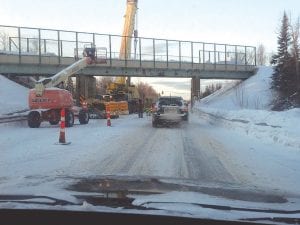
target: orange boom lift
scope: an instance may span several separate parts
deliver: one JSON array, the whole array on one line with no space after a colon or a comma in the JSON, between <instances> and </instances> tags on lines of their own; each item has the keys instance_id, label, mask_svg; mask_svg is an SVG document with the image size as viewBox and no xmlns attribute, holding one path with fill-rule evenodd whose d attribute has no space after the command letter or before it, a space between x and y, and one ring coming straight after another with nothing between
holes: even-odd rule
<instances>
[{"instance_id":1,"label":"orange boom lift","mask_svg":"<svg viewBox=\"0 0 300 225\"><path fill-rule=\"evenodd\" d=\"M29 104L30 112L28 116L28 126L32 128L39 128L42 121L48 121L51 125L55 125L59 123L60 119L60 112L63 107L65 110L65 123L66 127L71 127L74 123L74 116L78 117L80 124L87 124L89 121L89 115L86 106L82 107L78 107L74 105L74 101L72 95L69 91L63 89L57 88L60 86L72 75L82 69L91 64L97 63L97 54L95 46L90 46L92 47L85 48L83 52L83 58L77 61L68 67L59 72L53 76L48 78L43 78L36 82L35 88L30 90L28 100ZM103 60L100 61L103 63Z\"/></svg>"}]
</instances>

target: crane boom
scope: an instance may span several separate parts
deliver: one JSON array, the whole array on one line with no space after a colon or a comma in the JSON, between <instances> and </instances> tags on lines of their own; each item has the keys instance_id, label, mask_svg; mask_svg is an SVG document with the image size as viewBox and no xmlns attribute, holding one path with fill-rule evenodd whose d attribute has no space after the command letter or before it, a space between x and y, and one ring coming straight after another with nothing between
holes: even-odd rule
<instances>
[{"instance_id":1,"label":"crane boom","mask_svg":"<svg viewBox=\"0 0 300 225\"><path fill-rule=\"evenodd\" d=\"M127 4L126 13L124 17L125 19L122 36L119 59L129 59L131 54L131 47L132 37L134 33L135 21L136 20L137 6L138 0L127 0ZM126 83L126 78L124 77L117 77L116 79L116 83L123 85L127 84Z\"/></svg>"},{"instance_id":2,"label":"crane boom","mask_svg":"<svg viewBox=\"0 0 300 225\"><path fill-rule=\"evenodd\" d=\"M120 50L120 59L122 59L129 58L131 53L131 43L132 37L134 32L135 20L137 9L137 0L127 0L127 7L125 17L125 21L122 36L122 38Z\"/></svg>"}]
</instances>

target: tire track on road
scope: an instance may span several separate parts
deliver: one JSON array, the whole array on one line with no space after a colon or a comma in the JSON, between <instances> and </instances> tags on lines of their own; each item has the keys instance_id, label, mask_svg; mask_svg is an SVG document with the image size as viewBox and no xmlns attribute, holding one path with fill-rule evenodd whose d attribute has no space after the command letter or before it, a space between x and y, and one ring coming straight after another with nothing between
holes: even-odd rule
<instances>
[{"instance_id":1,"label":"tire track on road","mask_svg":"<svg viewBox=\"0 0 300 225\"><path fill-rule=\"evenodd\" d=\"M107 157L100 162L99 163L99 167L97 170L102 174L106 174L113 175L117 174L124 175L128 175L128 173L131 168L136 162L140 155L144 153L143 149L152 141L155 135L156 131L155 129L148 129L146 133L145 131L149 124L145 124L145 125L134 130L134 132L129 132L119 140L115 140L112 146L113 152ZM119 145L119 147L114 147L114 145Z\"/></svg>"},{"instance_id":2,"label":"tire track on road","mask_svg":"<svg viewBox=\"0 0 300 225\"><path fill-rule=\"evenodd\" d=\"M218 182L233 183L236 181L232 175L226 169L222 163L217 156L215 156L210 144L214 139L207 138L207 135L204 139L202 135L203 132L200 127L189 125L186 131L182 131L182 137L184 145L184 155L189 174L189 178L193 179L202 180L206 182Z\"/></svg>"}]
</instances>

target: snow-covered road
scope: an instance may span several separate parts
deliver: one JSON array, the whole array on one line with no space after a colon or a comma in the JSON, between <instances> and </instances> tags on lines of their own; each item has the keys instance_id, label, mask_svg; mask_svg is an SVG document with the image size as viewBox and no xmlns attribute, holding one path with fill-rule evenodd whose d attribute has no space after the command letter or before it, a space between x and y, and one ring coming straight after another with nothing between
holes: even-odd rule
<instances>
[{"instance_id":1,"label":"snow-covered road","mask_svg":"<svg viewBox=\"0 0 300 225\"><path fill-rule=\"evenodd\" d=\"M27 177L40 177L112 175L147 176L195 179L204 183L211 183L239 185L292 192L298 192L300 185L299 181L300 173L299 167L300 159L299 151L289 148L281 148L277 145L265 144L244 134L234 130L230 130L220 126L201 114L193 113L188 123L183 123L177 127L171 127L151 128L151 116L140 119L135 115L123 116L116 120L112 120L112 127L106 127L106 120L91 120L88 125L77 125L66 130L66 141L71 141L71 145L54 145L58 140L59 126L51 126L44 122L39 129L29 129L26 123L6 124L0 126L0 149L1 153L0 164L0 188L3 191L10 186L9 183Z\"/></svg>"},{"instance_id":2,"label":"snow-covered road","mask_svg":"<svg viewBox=\"0 0 300 225\"><path fill-rule=\"evenodd\" d=\"M210 149L209 140L202 135L201 125L192 123L184 123L176 127L163 127L156 129L151 127L151 117L139 119L135 116L125 116L117 120L113 120L113 127L105 127L105 120L91 120L90 124L84 126L78 125L72 128L67 129L66 134L67 141L71 141L71 145L63 146L57 145L59 130L58 126L51 126L44 123L41 129L33 129L27 128L26 123L4 126L0 128L5 135L1 136L0 146L4 157L1 163L2 176L62 175L131 175L142 175L199 179L206 181L232 181L232 177L224 168L221 162Z\"/></svg>"}]
</instances>

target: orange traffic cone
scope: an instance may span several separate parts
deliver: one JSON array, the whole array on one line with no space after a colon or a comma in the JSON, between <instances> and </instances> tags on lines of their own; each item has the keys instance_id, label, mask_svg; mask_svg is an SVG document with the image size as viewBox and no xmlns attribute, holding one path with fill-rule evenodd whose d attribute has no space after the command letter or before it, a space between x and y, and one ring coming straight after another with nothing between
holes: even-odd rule
<instances>
[{"instance_id":1,"label":"orange traffic cone","mask_svg":"<svg viewBox=\"0 0 300 225\"><path fill-rule=\"evenodd\" d=\"M107 123L107 127L108 125L110 128L111 124L110 111L109 105L107 105L106 110Z\"/></svg>"},{"instance_id":2,"label":"orange traffic cone","mask_svg":"<svg viewBox=\"0 0 300 225\"><path fill-rule=\"evenodd\" d=\"M57 144L66 145L67 145L71 143L72 142L66 142L65 133L65 110L64 107L61 111L61 119L60 128L59 143Z\"/></svg>"}]
</instances>

